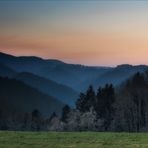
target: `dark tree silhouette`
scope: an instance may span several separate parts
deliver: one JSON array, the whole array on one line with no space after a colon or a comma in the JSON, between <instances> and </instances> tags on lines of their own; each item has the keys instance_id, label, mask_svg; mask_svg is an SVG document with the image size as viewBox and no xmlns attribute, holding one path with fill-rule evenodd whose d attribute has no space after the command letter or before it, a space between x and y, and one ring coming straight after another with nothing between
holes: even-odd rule
<instances>
[{"instance_id":1,"label":"dark tree silhouette","mask_svg":"<svg viewBox=\"0 0 148 148\"><path fill-rule=\"evenodd\" d=\"M32 113L32 126L31 124L32 130L36 130L35 131L37 130L38 132L41 128L42 124L42 117L40 112L38 111L40 110L35 109Z\"/></svg>"},{"instance_id":2,"label":"dark tree silhouette","mask_svg":"<svg viewBox=\"0 0 148 148\"><path fill-rule=\"evenodd\" d=\"M81 112L87 112L92 108L94 107L95 101L95 93L92 86L89 86L88 91L87 89L86 94L82 93L80 93L80 97L77 101L76 104L76 108Z\"/></svg>"},{"instance_id":3,"label":"dark tree silhouette","mask_svg":"<svg viewBox=\"0 0 148 148\"><path fill-rule=\"evenodd\" d=\"M65 105L63 108L62 112L62 116L61 120L66 123L67 123L68 115L71 109L70 108L68 105Z\"/></svg>"},{"instance_id":4,"label":"dark tree silhouette","mask_svg":"<svg viewBox=\"0 0 148 148\"><path fill-rule=\"evenodd\" d=\"M116 112L115 121L116 125L115 126L118 130L129 131L134 131L138 132L142 129L146 129L147 124L146 119L147 121L147 115L148 111L147 109L148 103L147 99L148 93L148 84L143 74L139 73L136 73L132 78L128 80L118 93L118 98L116 102Z\"/></svg>"},{"instance_id":5,"label":"dark tree silhouette","mask_svg":"<svg viewBox=\"0 0 148 148\"><path fill-rule=\"evenodd\" d=\"M115 100L115 96L114 89L111 83L111 85L106 84L104 88L101 88L101 86L98 90L96 98L95 109L98 118L104 119L104 123L105 121L104 126L105 130L107 130L107 128L108 128L110 124L112 119L113 119L113 115L114 111L113 104Z\"/></svg>"}]
</instances>

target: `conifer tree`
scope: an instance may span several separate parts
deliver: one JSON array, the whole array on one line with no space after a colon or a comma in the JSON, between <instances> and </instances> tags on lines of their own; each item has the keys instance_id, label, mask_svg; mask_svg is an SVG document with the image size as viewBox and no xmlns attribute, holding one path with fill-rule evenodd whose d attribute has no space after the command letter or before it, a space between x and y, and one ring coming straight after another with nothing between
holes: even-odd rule
<instances>
[{"instance_id":1,"label":"conifer tree","mask_svg":"<svg viewBox=\"0 0 148 148\"><path fill-rule=\"evenodd\" d=\"M65 105L63 108L62 112L62 116L61 120L66 123L67 123L68 115L71 109L70 108L68 105Z\"/></svg>"},{"instance_id":2,"label":"conifer tree","mask_svg":"<svg viewBox=\"0 0 148 148\"><path fill-rule=\"evenodd\" d=\"M86 94L82 93L80 93L80 97L77 101L76 104L76 108L81 112L88 112L92 107L93 109L95 102L95 97L96 99L95 94L95 93L92 86L89 86L88 91L87 89Z\"/></svg>"}]
</instances>

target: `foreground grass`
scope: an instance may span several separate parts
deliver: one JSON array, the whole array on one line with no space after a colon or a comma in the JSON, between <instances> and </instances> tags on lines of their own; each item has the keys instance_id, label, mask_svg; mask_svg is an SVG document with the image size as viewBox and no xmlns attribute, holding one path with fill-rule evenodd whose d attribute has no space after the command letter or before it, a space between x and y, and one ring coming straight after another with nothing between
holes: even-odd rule
<instances>
[{"instance_id":1,"label":"foreground grass","mask_svg":"<svg viewBox=\"0 0 148 148\"><path fill-rule=\"evenodd\" d=\"M148 148L148 133L107 133L87 132L19 132L1 131L0 134L0 148Z\"/></svg>"}]
</instances>

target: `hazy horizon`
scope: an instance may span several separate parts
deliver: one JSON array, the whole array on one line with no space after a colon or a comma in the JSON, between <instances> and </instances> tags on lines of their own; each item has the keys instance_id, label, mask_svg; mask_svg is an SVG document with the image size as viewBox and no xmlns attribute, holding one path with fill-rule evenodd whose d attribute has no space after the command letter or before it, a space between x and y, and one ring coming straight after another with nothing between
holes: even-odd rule
<instances>
[{"instance_id":1,"label":"hazy horizon","mask_svg":"<svg viewBox=\"0 0 148 148\"><path fill-rule=\"evenodd\" d=\"M103 67L114 68L121 65L128 65L135 66L139 66L143 65L148 66L148 64L135 64L123 63L116 65L107 65L109 66L105 65L90 65L78 63L74 63L66 62L62 60L58 59L46 58L40 56L30 55L26 56L28 55L18 55L10 54L5 52L1 52L0 50L0 53L12 56L17 57L33 57L40 58L44 60L53 60L62 62L66 64L70 64L79 65L91 67Z\"/></svg>"},{"instance_id":2,"label":"hazy horizon","mask_svg":"<svg viewBox=\"0 0 148 148\"><path fill-rule=\"evenodd\" d=\"M48 59L55 59L63 61L67 63L79 64L91 66L114 66L122 64L143 65L148 65L148 1L31 1L14 1L6 0L4 1L0 1L0 51L9 54L20 56L36 56Z\"/></svg>"}]
</instances>

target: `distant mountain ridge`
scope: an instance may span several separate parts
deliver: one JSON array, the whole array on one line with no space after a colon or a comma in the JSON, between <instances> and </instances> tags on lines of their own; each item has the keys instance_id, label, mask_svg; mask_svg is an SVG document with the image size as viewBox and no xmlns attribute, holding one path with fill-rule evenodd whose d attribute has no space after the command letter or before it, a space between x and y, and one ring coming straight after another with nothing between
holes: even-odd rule
<instances>
[{"instance_id":1,"label":"distant mountain ridge","mask_svg":"<svg viewBox=\"0 0 148 148\"><path fill-rule=\"evenodd\" d=\"M35 88L36 88L42 92L50 96L52 96L59 99L61 102L66 103L70 105L74 106L75 102L78 97L79 94L71 88L61 84L59 84L51 80L49 80L45 78L39 76L26 72L21 72L23 73L18 73L14 78L18 80L22 81L27 84Z\"/></svg>"},{"instance_id":2,"label":"distant mountain ridge","mask_svg":"<svg viewBox=\"0 0 148 148\"><path fill-rule=\"evenodd\" d=\"M5 65L9 67L18 72L29 72L37 75L57 82L68 86L71 87L76 90L79 91L84 89L82 85L80 84L82 83L89 79L90 79L95 76L97 76L109 70L111 68L105 67L94 67L78 65L71 64L67 64L63 62L61 62L57 60L46 60L36 57L17 57L10 55L2 53L0 53L0 63ZM82 88L78 87L81 86L82 86Z\"/></svg>"},{"instance_id":3,"label":"distant mountain ridge","mask_svg":"<svg viewBox=\"0 0 148 148\"><path fill-rule=\"evenodd\" d=\"M16 75L17 72L10 68L2 64L0 64L0 76L7 77L14 77L12 76Z\"/></svg>"},{"instance_id":4,"label":"distant mountain ridge","mask_svg":"<svg viewBox=\"0 0 148 148\"><path fill-rule=\"evenodd\" d=\"M148 65L140 65L134 66L127 64L119 65L115 67L98 67L84 66L76 64L68 64L58 60L48 60L37 57L32 56L28 57L23 56L21 57L17 57L10 55L2 53L0 53L0 64L2 64L6 66L19 73L24 72L32 73L33 74L49 80L49 81L53 81L57 83L62 85L67 86L78 92L86 90L89 85L92 84L96 89L100 86L102 86L106 84L107 83L113 83L114 85L118 85L138 71L142 72L148 69Z\"/></svg>"},{"instance_id":5,"label":"distant mountain ridge","mask_svg":"<svg viewBox=\"0 0 148 148\"><path fill-rule=\"evenodd\" d=\"M124 81L131 77L133 75L138 72L143 72L147 70L148 70L148 66L144 65L139 65L135 66L124 64L123 65L119 65L116 67L107 72L102 74L101 76L94 78L93 82L92 80L92 85L96 87L98 87L98 85L102 85L101 86L106 84L107 83L111 83L115 85L115 86L119 85Z\"/></svg>"}]
</instances>

